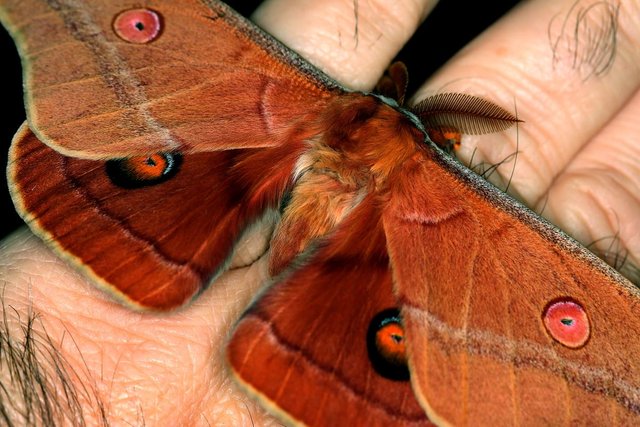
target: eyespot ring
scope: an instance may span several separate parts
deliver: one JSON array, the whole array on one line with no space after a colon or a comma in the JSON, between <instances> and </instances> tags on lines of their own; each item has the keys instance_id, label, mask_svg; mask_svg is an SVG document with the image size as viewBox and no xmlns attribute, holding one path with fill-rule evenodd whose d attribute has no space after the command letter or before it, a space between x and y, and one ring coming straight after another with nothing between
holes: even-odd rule
<instances>
[{"instance_id":1,"label":"eyespot ring","mask_svg":"<svg viewBox=\"0 0 640 427\"><path fill-rule=\"evenodd\" d=\"M398 308L391 308L382 311L375 315L371 321L367 333L367 346L369 358L375 371L380 375L386 378L398 381L408 381L410 376L407 364L406 344L405 339L404 329Z\"/></svg>"},{"instance_id":2,"label":"eyespot ring","mask_svg":"<svg viewBox=\"0 0 640 427\"><path fill-rule=\"evenodd\" d=\"M568 348L577 349L583 347L587 342L590 336L591 329L589 319L585 310L581 304L570 298L564 298L555 300L548 304L543 313L543 320L546 330L553 339Z\"/></svg>"},{"instance_id":3,"label":"eyespot ring","mask_svg":"<svg viewBox=\"0 0 640 427\"><path fill-rule=\"evenodd\" d=\"M113 28L116 34L122 39L128 42L138 44L143 44L151 42L157 38L160 34L162 29L162 21L160 15L156 12L150 9L139 8L137 9L130 9L122 12L115 17L113 24Z\"/></svg>"}]
</instances>

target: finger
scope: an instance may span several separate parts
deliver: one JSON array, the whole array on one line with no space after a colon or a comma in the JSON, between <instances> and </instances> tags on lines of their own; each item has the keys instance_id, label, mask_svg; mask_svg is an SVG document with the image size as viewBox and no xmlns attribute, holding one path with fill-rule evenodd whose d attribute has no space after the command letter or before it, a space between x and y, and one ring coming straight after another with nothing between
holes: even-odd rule
<instances>
[{"instance_id":1,"label":"finger","mask_svg":"<svg viewBox=\"0 0 640 427\"><path fill-rule=\"evenodd\" d=\"M19 332L32 313L38 318L33 325L41 343L49 341L65 363L57 369L67 369L68 377L64 386L65 393L77 394L87 425L98 425L99 409L108 408L108 422L117 425L164 425L169 418L176 425L210 425L213 420L222 425L251 425L251 419L263 426L269 418L255 405L248 401L231 385L223 365L224 342L229 330L247 303L240 301L247 293L254 292L266 278L266 270L256 266L230 272L187 309L161 314L134 312L107 298L59 259L36 238L25 230L13 234L0 245L0 280L3 284L3 307L11 307L5 314ZM57 386L54 375L45 368L45 374L53 387ZM49 395L54 402L64 397ZM45 355L48 348L37 348Z\"/></svg>"},{"instance_id":2,"label":"finger","mask_svg":"<svg viewBox=\"0 0 640 427\"><path fill-rule=\"evenodd\" d=\"M466 150L460 154L468 162L475 148L474 143L483 139L474 157L495 165L518 150L518 159L511 186L516 194L531 205L542 199L550 185L588 141L613 117L632 96L640 83L640 73L637 65L640 59L640 26L637 21L640 15L637 2L622 2L615 26L611 20L615 8L593 9L577 23L575 15L593 3L585 0L536 0L523 3L471 43L438 72L427 84L418 99L428 91L459 91L481 95L507 106L517 102L518 115L526 122L520 127L517 147L515 132L506 134L505 139L490 138L475 138L465 143ZM588 62L576 65L567 44L588 51L581 56L613 57L613 62L598 74ZM599 33L603 43L598 45L589 44L589 37L579 31L588 31ZM506 181L510 177L512 164L508 163L498 169ZM605 43L605 38L610 37L612 32L616 35L616 43ZM612 6L605 2L597 3Z\"/></svg>"},{"instance_id":3,"label":"finger","mask_svg":"<svg viewBox=\"0 0 640 427\"><path fill-rule=\"evenodd\" d=\"M640 263L640 153L638 149L640 130L640 90L625 106L590 142L576 157L554 183L548 194L548 205L544 212L546 216L580 240L592 245L609 262L635 281L639 278L637 267Z\"/></svg>"},{"instance_id":4,"label":"finger","mask_svg":"<svg viewBox=\"0 0 640 427\"><path fill-rule=\"evenodd\" d=\"M631 116L638 111L632 99L640 86L640 5L636 2L615 3L567 0L536 0L523 3L468 46L439 71L427 85L430 91L459 91L481 95L507 106L515 99L519 116L525 121L517 135L514 131L495 136L470 138L464 142L461 157L468 162L471 157L496 165L517 151L517 163L507 162L498 168L504 186L510 179L510 189L515 195L536 208L585 244L616 238L623 244L621 250L637 260L639 250L628 242L637 239L637 180L625 178L635 173L635 167L615 168L622 164L620 157L631 157L638 163L638 152L624 143L613 145L604 142L619 131L623 133L628 119L615 120L627 110ZM588 181L578 181L588 175Z\"/></svg>"},{"instance_id":5,"label":"finger","mask_svg":"<svg viewBox=\"0 0 640 427\"><path fill-rule=\"evenodd\" d=\"M253 16L254 20L269 32L329 75L348 87L361 90L371 89L390 62L410 37L418 26L437 2L437 0L411 0L399 2L391 2L380 0L366 1L340 0L312 1L271 0L263 3Z\"/></svg>"}]
</instances>

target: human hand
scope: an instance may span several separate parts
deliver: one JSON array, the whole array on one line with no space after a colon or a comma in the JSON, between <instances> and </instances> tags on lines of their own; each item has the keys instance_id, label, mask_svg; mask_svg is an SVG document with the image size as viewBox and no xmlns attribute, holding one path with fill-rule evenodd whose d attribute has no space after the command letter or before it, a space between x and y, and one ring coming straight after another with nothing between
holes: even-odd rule
<instances>
[{"instance_id":1,"label":"human hand","mask_svg":"<svg viewBox=\"0 0 640 427\"><path fill-rule=\"evenodd\" d=\"M215 283L192 305L175 313L145 314L130 312L94 289L43 246L41 242L23 230L3 242L0 275L4 282L5 309L11 307L25 319L29 311L40 314L34 328L45 331L78 377L70 379L76 387L89 390L78 395L88 418L97 414L96 398L101 400L112 423L203 425L259 425L273 422L231 384L224 367L224 344L231 327L260 285L267 279L264 256L253 262L267 247L264 233L257 232L247 237L238 251L231 270ZM536 209L546 204L545 214L587 243L603 237L617 236L636 261L640 252L630 244L637 242L638 182L633 137L638 134L633 112L640 108L640 99L636 100L638 51L633 49L640 37L635 23L622 22L639 14L621 9L619 27L618 58L608 72L583 81L584 76L572 69L553 69L546 28L555 13L568 13L571 2L537 1L526 3L461 53L426 85L433 91L441 88L477 94L507 107L516 98L519 114L526 122L519 131L519 156L510 190ZM346 85L362 89L372 87L377 78L433 2L421 1L407 2L393 13L360 3L358 47L338 36L336 28L353 29L353 2L297 2L278 0L259 10L255 18L265 28ZM478 142L482 160L498 163L515 151L516 132L464 139L460 157L468 159L473 146ZM578 196L572 176L586 179L592 194L605 199L600 204L569 199ZM510 175L510 163L499 169L506 181ZM586 212L580 222L572 212ZM599 216L619 221L592 221ZM7 309L12 329L18 326ZM595 115L590 108L599 105Z\"/></svg>"},{"instance_id":2,"label":"human hand","mask_svg":"<svg viewBox=\"0 0 640 427\"><path fill-rule=\"evenodd\" d=\"M633 281L639 284L640 246L640 122L636 119L640 113L640 29L640 6L639 2L553 1L537 0L522 3L462 50L422 87L432 91L454 91L480 95L505 107L516 104L518 116L525 121L517 133L507 132L497 135L465 137L458 156L466 164L498 165L498 176L492 176L490 180L516 197L603 258ZM419 91L416 99L424 97Z\"/></svg>"}]
</instances>

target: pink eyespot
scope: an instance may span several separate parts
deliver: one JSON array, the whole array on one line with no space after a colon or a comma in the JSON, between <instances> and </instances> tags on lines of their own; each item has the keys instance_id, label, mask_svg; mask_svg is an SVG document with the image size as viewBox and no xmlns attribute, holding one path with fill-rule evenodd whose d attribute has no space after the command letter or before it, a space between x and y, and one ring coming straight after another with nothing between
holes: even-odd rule
<instances>
[{"instance_id":1,"label":"pink eyespot","mask_svg":"<svg viewBox=\"0 0 640 427\"><path fill-rule=\"evenodd\" d=\"M147 9L129 9L118 14L113 23L114 30L118 36L127 42L141 44L148 43L156 39L160 33L162 28L160 15L154 11Z\"/></svg>"},{"instance_id":2,"label":"pink eyespot","mask_svg":"<svg viewBox=\"0 0 640 427\"><path fill-rule=\"evenodd\" d=\"M584 308L576 302L570 299L562 299L555 301L548 305L543 314L543 320L547 331L551 336L555 340L566 347L576 349L585 345L590 335L590 323Z\"/></svg>"}]
</instances>

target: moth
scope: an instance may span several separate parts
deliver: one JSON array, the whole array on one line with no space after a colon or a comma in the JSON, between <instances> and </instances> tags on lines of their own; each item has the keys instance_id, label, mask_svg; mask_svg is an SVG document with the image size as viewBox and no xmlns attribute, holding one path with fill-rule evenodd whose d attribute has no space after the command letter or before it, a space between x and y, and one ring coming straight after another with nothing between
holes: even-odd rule
<instances>
[{"instance_id":1,"label":"moth","mask_svg":"<svg viewBox=\"0 0 640 427\"><path fill-rule=\"evenodd\" d=\"M44 0L1 0L0 18L17 42L23 60L28 118L12 142L8 172L14 203L32 229L79 270L123 302L140 309L169 310L189 303L224 270L243 231L267 214L280 217L270 242L272 283L239 320L226 350L231 373L245 388L289 424L383 426L537 424L636 424L640 413L640 329L639 290L579 244L457 162L430 140L421 108L407 109L388 97L346 90L222 3L212 0L120 1ZM440 131L457 122L451 118L440 124Z\"/></svg>"}]
</instances>

